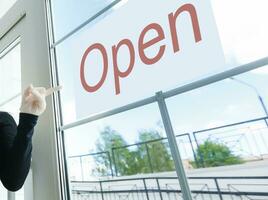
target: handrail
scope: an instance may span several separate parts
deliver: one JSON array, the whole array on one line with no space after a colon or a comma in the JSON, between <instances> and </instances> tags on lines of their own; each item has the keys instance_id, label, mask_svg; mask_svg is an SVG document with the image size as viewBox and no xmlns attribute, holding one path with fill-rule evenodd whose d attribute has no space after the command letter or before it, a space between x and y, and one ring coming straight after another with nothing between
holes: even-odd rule
<instances>
[{"instance_id":1,"label":"handrail","mask_svg":"<svg viewBox=\"0 0 268 200\"><path fill-rule=\"evenodd\" d=\"M257 118L224 125L202 130L194 131L192 135L190 133L178 134L177 133L176 138L185 137L186 137L187 141L183 141L183 144L189 143L192 146L188 146L190 147L192 152L190 156L188 152L187 154L188 158L192 158L191 156L193 156L194 161L199 168L200 161L202 165L202 160L197 160L197 153L195 148L198 148L200 143L201 143L205 140L209 139L212 135L211 133L206 139L201 138L203 137L197 138L197 134L202 134L207 131L215 130L223 128L231 127L239 125L243 125L251 123L263 121L263 120L268 119L268 117L260 117L262 118ZM117 149L127 148L133 146L145 145L157 142L165 143L166 137L163 137L155 139L146 141L147 142L142 142L120 146L116 146L111 148L111 151L107 151L90 153L81 155L75 155L67 157L70 159L73 158L80 158L88 156L96 156L102 154L106 154L109 160L110 165L107 169L107 173L106 175L110 176L110 175L118 177L117 163L116 156L115 157ZM148 159L149 165L149 169L151 173L155 172L153 166L151 162L150 152L146 148ZM220 138L223 139L229 137L237 137L240 135L239 134L233 135L229 136L225 136ZM249 155L253 155L253 154L249 152L243 151L244 153L248 153ZM214 137L219 133L214 133L213 136ZM253 157L260 158L262 157L255 156ZM82 161L80 161L81 163L79 164L83 165ZM240 137L244 137L244 135L240 134L242 136ZM109 171L108 173L108 169L109 167Z\"/></svg>"},{"instance_id":2,"label":"handrail","mask_svg":"<svg viewBox=\"0 0 268 200\"><path fill-rule=\"evenodd\" d=\"M230 126L235 126L243 124L251 123L253 122L260 121L268 119L268 117L260 117L262 118L257 118L253 119L240 122L230 124L216 127L206 129L195 131L194 132L194 133L198 133L210 131L219 129L223 128L232 127Z\"/></svg>"},{"instance_id":3,"label":"handrail","mask_svg":"<svg viewBox=\"0 0 268 200\"><path fill-rule=\"evenodd\" d=\"M74 190L71 192L76 193L74 192L81 193L89 194L92 193L97 193L101 194L101 193L105 194L116 193L122 193L141 192L159 192L159 190L157 189L149 189L145 190L124 190L106 191L94 191L78 190ZM220 190L220 194L225 195L238 195L257 196L268 196L268 192L254 192L242 191L238 192L226 191L221 191ZM191 192L195 194L197 193L200 194L211 194L218 195L219 193L218 191L212 191L192 190ZM181 193L181 190L175 190L161 189L160 191L164 193Z\"/></svg>"},{"instance_id":4,"label":"handrail","mask_svg":"<svg viewBox=\"0 0 268 200\"><path fill-rule=\"evenodd\" d=\"M262 118L257 118L249 120L239 122L225 125L221 126L214 127L212 128L199 130L197 131L193 131L194 134L218 129L225 128L238 125L250 123L260 121L267 119L268 119L268 117L260 117ZM153 143L159 141L168 139L166 137L162 137L160 138L151 140L144 142L135 143L122 146L114 147L112 148L115 149L125 148L137 145L142 145L148 143ZM99 154L108 152L107 151L103 151L105 152L99 152L86 154L80 155L70 156L69 158L84 156ZM191 135L188 133L184 133L182 134L177 134L176 137L179 137Z\"/></svg>"},{"instance_id":5,"label":"handrail","mask_svg":"<svg viewBox=\"0 0 268 200\"><path fill-rule=\"evenodd\" d=\"M147 198L144 199L150 200L149 194L154 194L158 193L161 200L163 200L163 194L169 194L174 193L174 195L181 195L181 190L178 186L178 189L171 187L170 188L170 184L166 184L166 186L169 185L169 187L160 187L160 184L156 187L151 187L151 188L146 185L146 180L151 180L155 179L158 184L160 180L164 180L162 179L171 180L169 179L177 180L177 177L151 177L137 178L115 179L111 180L89 181L83 181L85 182L77 181L73 181L70 183L76 184L80 184L80 189L72 190L72 195L101 195L103 200L105 195L109 195L113 194L114 195L118 194L122 195L123 194L129 198L130 194L141 193L146 194ZM230 184L224 184L228 187L225 189L219 185L219 181L222 179L228 180L226 179L235 180L242 179L244 183L244 179L250 180L257 179L262 180L266 179L268 182L268 176L230 176L226 177L218 176L210 176L208 177L188 177L188 179L202 180L206 179L213 180L216 187L209 187L207 183L202 183L203 187L196 189L194 189L190 192L196 197L199 195L209 195L211 200L211 195L215 195L222 199L227 195L244 196L248 198L250 197L248 196L268 197L268 191L241 191L237 189L234 191L230 191ZM112 191L108 184L108 188L104 187L104 183L110 183L119 182L122 181L141 181L141 188L133 187L129 187L125 189L118 189L114 188ZM87 184L94 183L100 185L101 187L98 191L86 190L81 187L83 183ZM247 186L263 186L263 185L267 186L268 184L262 184L264 183L256 184L257 183L251 184L247 184ZM136 186L137 182L132 185ZM115 186L121 186L116 184ZM194 185L195 183L191 184Z\"/></svg>"},{"instance_id":6,"label":"handrail","mask_svg":"<svg viewBox=\"0 0 268 200\"><path fill-rule=\"evenodd\" d=\"M71 181L71 183L101 183L99 182L106 183L113 182L130 181L136 181L151 180L155 179L162 180L177 179L177 177L173 176L175 177L153 177L137 178L115 179L108 180L90 181ZM186 177L189 179L197 179L201 180L206 179L252 179L267 179L268 181L268 176L223 176L205 176L203 177Z\"/></svg>"}]
</instances>

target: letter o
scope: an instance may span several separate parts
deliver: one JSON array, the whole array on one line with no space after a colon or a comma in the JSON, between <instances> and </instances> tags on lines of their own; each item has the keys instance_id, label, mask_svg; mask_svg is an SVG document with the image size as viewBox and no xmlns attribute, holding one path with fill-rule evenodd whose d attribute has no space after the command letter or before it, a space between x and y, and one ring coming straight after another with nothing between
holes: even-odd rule
<instances>
[{"instance_id":1,"label":"letter o","mask_svg":"<svg viewBox=\"0 0 268 200\"><path fill-rule=\"evenodd\" d=\"M108 71L108 56L105 48L102 44L98 43L91 45L85 52L82 58L80 68L80 77L83 88L88 92L92 93L98 90L103 84L106 78ZM94 86L90 86L87 82L85 78L85 63L87 58L91 51L95 50L93 49L96 49L100 51L102 55L103 59L103 71L102 76L99 82Z\"/></svg>"}]
</instances>

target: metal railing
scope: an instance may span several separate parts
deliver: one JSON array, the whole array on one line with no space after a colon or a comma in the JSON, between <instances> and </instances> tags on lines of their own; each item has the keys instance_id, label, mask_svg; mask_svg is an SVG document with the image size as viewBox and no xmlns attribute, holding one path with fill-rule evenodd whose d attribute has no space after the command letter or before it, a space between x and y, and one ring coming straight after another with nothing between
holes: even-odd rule
<instances>
[{"instance_id":1,"label":"metal railing","mask_svg":"<svg viewBox=\"0 0 268 200\"><path fill-rule=\"evenodd\" d=\"M192 132L192 134L188 133L176 135L177 142L181 152L183 159L194 162L197 167L206 167L205 163L202 159L202 155L197 155L198 154L197 149L207 140L226 145L231 150L233 154L240 156L245 160L250 159L261 160L264 155L268 155L268 129L265 124L266 117L259 118L236 123L226 125ZM155 144L161 144L169 153L169 146L166 137L152 140L118 147L114 147L109 151L81 155L69 157L69 161L74 161L75 163L80 165L81 172L81 176L80 180L88 180L84 176L84 171L89 170L86 165L84 159L91 157L91 162L96 162L95 158L101 155L106 157L107 162L105 168L107 172L104 176L116 176L127 175L118 173L118 170L120 162L126 162L122 156L120 156L120 151L123 149L133 148L137 151L138 147L143 146L144 152L147 162L148 169L146 171L133 173L135 174L142 173L149 173L162 172L157 166L151 151L151 146ZM173 171L174 168L166 168L162 166L164 171ZM102 176L99 174L95 174L93 175ZM199 156L201 159L197 159L197 156ZM96 167L99 163L95 163ZM94 163L90 165L94 166Z\"/></svg>"},{"instance_id":2,"label":"metal railing","mask_svg":"<svg viewBox=\"0 0 268 200\"><path fill-rule=\"evenodd\" d=\"M216 143L220 143L226 145L232 152L232 153L241 157L246 160L262 160L264 155L268 155L268 128L266 125L266 121L268 117L258 118L254 119L226 125L211 128L197 131L194 131L192 135L193 135L195 143L197 149L206 141L215 141ZM202 155L199 155L200 159L197 164L202 167L206 167L204 160L202 159Z\"/></svg>"},{"instance_id":3,"label":"metal railing","mask_svg":"<svg viewBox=\"0 0 268 200\"><path fill-rule=\"evenodd\" d=\"M181 191L177 177L150 177L146 178L140 178L118 179L99 181L73 182L71 183L72 189L73 200L83 199L98 200L165 200L182 199ZM189 182L192 192L193 199L211 200L236 199L268 199L268 176L264 176L262 177L189 177Z\"/></svg>"}]
</instances>

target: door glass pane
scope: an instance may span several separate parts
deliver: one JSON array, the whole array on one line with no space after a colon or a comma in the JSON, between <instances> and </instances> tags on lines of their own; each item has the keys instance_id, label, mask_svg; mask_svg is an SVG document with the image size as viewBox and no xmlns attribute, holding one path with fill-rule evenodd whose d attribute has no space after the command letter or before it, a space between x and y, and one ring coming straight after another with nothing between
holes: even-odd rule
<instances>
[{"instance_id":1,"label":"door glass pane","mask_svg":"<svg viewBox=\"0 0 268 200\"><path fill-rule=\"evenodd\" d=\"M14 118L18 123L19 109L20 104L21 96L20 98L21 86L21 50L20 45L17 40L6 49L0 54L0 111L9 112ZM7 192L5 188L0 184L0 199L7 200L7 195L6 197ZM23 193L23 189L19 190L21 191L16 192L16 200L24 200Z\"/></svg>"},{"instance_id":2,"label":"door glass pane","mask_svg":"<svg viewBox=\"0 0 268 200\"><path fill-rule=\"evenodd\" d=\"M65 142L68 165L69 179L71 183L72 194L73 200L84 199L101 199L100 188L101 181L106 181L102 189L111 192L104 195L104 199L121 199L121 196L126 194L130 191L134 194L146 195L144 191L147 188L157 187L156 180L144 179L142 178L157 176L161 174L175 177L172 181L178 185L176 178L175 169L169 146L166 138L157 104L153 104L142 107L74 128L65 131ZM169 180L161 181L161 186L163 187ZM115 179L120 182L115 183L110 179ZM150 198L153 199L154 193L150 193ZM122 190L122 194L115 191ZM126 180L128 179L138 179L136 180Z\"/></svg>"},{"instance_id":3,"label":"door glass pane","mask_svg":"<svg viewBox=\"0 0 268 200\"><path fill-rule=\"evenodd\" d=\"M177 138L177 142L180 149L181 156L184 162L189 180L189 184L192 190L199 191L203 190L212 192L210 194L204 195L204 199L219 199L218 191L238 191L242 193L251 191L254 196L246 195L245 198L262 199L256 193L267 191L268 178L262 179L259 176L267 176L268 166L268 91L267 83L268 79L268 65L258 69L203 87L171 98L167 100L168 106ZM191 141L180 140L178 137L185 133L189 134ZM228 178L224 179L218 178L212 178L202 179L202 177L237 177L237 179ZM232 194L227 194L222 196L227 199L232 198ZM202 196L201 193L194 193L198 198ZM237 197L244 198L240 193ZM219 188L216 187L216 181L218 182ZM217 195L212 194L213 189ZM256 179L249 179L250 176Z\"/></svg>"},{"instance_id":4,"label":"door glass pane","mask_svg":"<svg viewBox=\"0 0 268 200\"><path fill-rule=\"evenodd\" d=\"M10 9L17 0L1 0L0 3L0 18Z\"/></svg>"},{"instance_id":5,"label":"door glass pane","mask_svg":"<svg viewBox=\"0 0 268 200\"><path fill-rule=\"evenodd\" d=\"M226 61L226 67L231 66L238 66L254 60L259 59L267 55L268 49L267 45L268 43L268 30L267 26L264 26L268 17L268 13L264 11L258 12L256 11L266 9L267 1L265 0L260 0L258 4L257 4L252 1L245 2L241 0L236 1L226 0L228 1L211 0L216 21L220 36L221 41L225 55ZM76 48L78 43L85 43L81 36L87 32L94 25L90 23L62 42L55 47L57 58L56 57L59 75L59 83L69 89L63 89L61 92L63 119L63 123L66 124L73 122L81 118L77 115L77 98L76 89L77 85L76 79L78 68L76 54L72 50ZM80 12L74 16L73 13L68 13L60 17L55 13L65 13L64 4L60 1L51 1L54 12L54 26L57 35L57 30L64 30L70 23L63 22L63 20L72 21L68 19L70 18L73 20L80 17L80 15L86 18L84 13ZM100 5L95 2L88 2L88 6L93 7ZM242 14L237 17L235 13L238 8ZM254 10L254 15L247 15L247 13L251 13L251 9ZM92 15L97 13L97 8L92 14ZM241 8L238 6L242 4L245 5ZM227 7L229 15L226 16ZM57 22L61 17L63 19ZM82 5L74 5L78 7Z\"/></svg>"},{"instance_id":6,"label":"door glass pane","mask_svg":"<svg viewBox=\"0 0 268 200\"><path fill-rule=\"evenodd\" d=\"M115 0L89 0L91 1L85 0L78 1L72 0L59 0L55 1L51 1L53 13L53 17L55 36L56 40L60 39L61 38L76 28L91 17L93 16L114 1ZM63 6L64 4L64 8L63 10Z\"/></svg>"},{"instance_id":7,"label":"door glass pane","mask_svg":"<svg viewBox=\"0 0 268 200\"><path fill-rule=\"evenodd\" d=\"M255 158L266 158L261 164L267 166L266 150L267 146L266 125L264 106L260 104L260 99L255 90L233 79L229 79L172 98L167 101L173 125L184 166L187 171L187 175L192 177L189 181L191 189L199 192L193 194L194 199L221 199L218 194L219 190L237 192L237 190L259 192L259 189L267 192L267 180L247 180L248 188L242 188L243 180L231 181L224 181L212 178L207 180L200 176L238 176L250 172L250 167L254 168ZM158 109L156 105L151 105L108 118L69 129L64 132L69 178L71 185L73 199L101 199L103 194L105 199L182 199L180 188L173 165L169 158L170 152L166 142L162 141L155 146L163 151L156 150L151 153L154 142L146 138L148 151L145 144L140 145L139 129L156 130L164 134L163 128L160 121L160 127L152 123L160 119L160 114L147 107ZM268 29L265 25L268 17L266 10L267 6L267 0L254 1L234 0L211 0L223 48L228 66L237 66L267 56ZM64 125L77 121L75 99L77 94L73 81L74 56L70 50L76 48L76 44L85 42L81 39L82 32L94 25L92 22L55 46L55 50L60 84L67 88L61 91L61 102ZM65 1L51 1L55 34L54 37L58 40L88 19L112 1L89 1L79 4L71 0ZM212 142L212 147L222 148L232 157L228 164L237 164L232 166L219 166L226 163L217 163L217 166L209 166L205 161L204 168L201 153L197 154L198 148L207 145L206 141ZM235 77L239 80L256 86L263 99L264 104L267 104L267 66L258 70ZM253 170L253 175L264 175L268 168L263 168L259 170ZM106 135L113 135L120 140L119 145L110 137L98 140ZM240 170L229 170L225 173L225 167L233 167ZM163 158L167 158L165 165L161 165ZM124 180L128 178L133 179L138 177L140 180ZM258 185L258 190L253 186L255 181ZM155 158L155 152L159 153L159 158ZM153 165L159 162L161 167ZM105 182L98 182L101 180L112 180ZM235 194L227 198L236 198ZM228 128L220 127L228 124ZM211 191L207 197L203 195ZM209 155L213 160L215 155ZM149 159L155 161L150 164ZM211 131L207 128L216 128ZM245 197L238 196L240 200ZM236 122L240 124L230 125ZM150 192L146 191L146 185ZM166 135L157 134L163 137ZM255 144L259 144L258 149ZM147 157L152 154L152 158Z\"/></svg>"},{"instance_id":8,"label":"door glass pane","mask_svg":"<svg viewBox=\"0 0 268 200\"><path fill-rule=\"evenodd\" d=\"M11 46L11 50L10 48L5 50L2 54L2 57L0 54L0 110L8 112L15 116L16 120L17 119L19 110L20 103L21 83L21 69L20 46L19 44L15 46Z\"/></svg>"},{"instance_id":9,"label":"door glass pane","mask_svg":"<svg viewBox=\"0 0 268 200\"><path fill-rule=\"evenodd\" d=\"M266 8L268 7L268 0L257 0L259 1L250 0L246 1L242 0L224 0L226 1L218 0L211 0L213 6L214 12L215 17L223 47L226 57L226 61L228 65L234 66L252 61L267 56L268 48L268 36L267 38L268 30L268 26L265 25L268 17L268 13Z\"/></svg>"}]
</instances>

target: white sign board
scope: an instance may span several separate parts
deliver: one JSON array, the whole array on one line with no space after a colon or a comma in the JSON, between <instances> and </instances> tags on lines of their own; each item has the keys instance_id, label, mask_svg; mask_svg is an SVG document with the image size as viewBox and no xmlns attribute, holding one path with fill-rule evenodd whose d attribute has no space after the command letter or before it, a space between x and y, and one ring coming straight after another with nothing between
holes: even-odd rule
<instances>
[{"instance_id":1,"label":"white sign board","mask_svg":"<svg viewBox=\"0 0 268 200\"><path fill-rule=\"evenodd\" d=\"M192 81L203 76L223 70L224 64L224 58L211 7L208 0L130 0L119 8L115 9L112 13L80 34L79 39L73 54L75 66L75 80L76 84L75 91L77 117L80 118L122 106L153 95L157 92L175 88L184 83Z\"/></svg>"}]
</instances>

